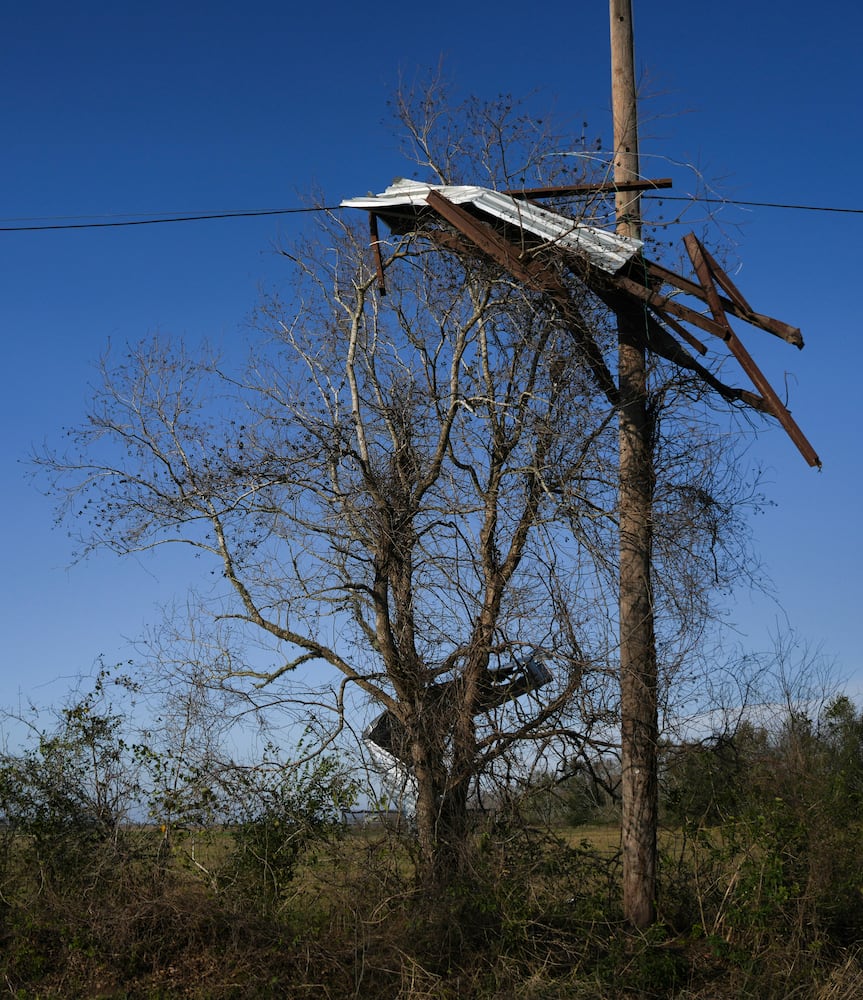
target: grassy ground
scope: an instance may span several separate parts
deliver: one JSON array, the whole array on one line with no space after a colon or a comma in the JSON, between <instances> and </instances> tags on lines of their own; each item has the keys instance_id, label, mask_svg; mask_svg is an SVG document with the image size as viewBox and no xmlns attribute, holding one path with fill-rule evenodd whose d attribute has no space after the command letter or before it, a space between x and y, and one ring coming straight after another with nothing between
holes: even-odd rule
<instances>
[{"instance_id":1,"label":"grassy ground","mask_svg":"<svg viewBox=\"0 0 863 1000\"><path fill-rule=\"evenodd\" d=\"M802 912L776 890L773 897L761 896L757 910L727 910L726 921L707 933L692 878L691 858L677 867L667 861L663 871L662 923L645 935L627 935L619 917L618 829L608 825L587 825L550 832L516 829L479 835L470 868L442 897L431 899L413 884L411 842L374 825L348 830L340 841L312 844L281 884L259 857L237 865L231 830L177 834L169 846L157 830L137 831L129 844L80 844L33 865L33 843L7 842L0 898L0 979L9 995L21 997L187 998L306 997L417 1000L604 1000L663 996L683 1000L785 1000L849 1000L863 996L863 970L852 947L834 948L792 924ZM680 856L683 837L673 831L662 836L667 856ZM711 858L710 878L720 879L719 858Z\"/></svg>"}]
</instances>

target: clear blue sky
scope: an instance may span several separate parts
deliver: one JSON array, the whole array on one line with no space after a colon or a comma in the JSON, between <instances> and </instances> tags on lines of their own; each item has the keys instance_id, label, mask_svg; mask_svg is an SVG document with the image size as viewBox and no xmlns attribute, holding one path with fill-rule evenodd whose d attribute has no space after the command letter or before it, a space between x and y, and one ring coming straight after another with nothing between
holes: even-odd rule
<instances>
[{"instance_id":1,"label":"clear blue sky","mask_svg":"<svg viewBox=\"0 0 863 1000\"><path fill-rule=\"evenodd\" d=\"M445 73L460 95L534 94L534 105L588 127L610 145L608 14L604 0L534 9L514 4L462 5L454 15L428 5L271 3L46 3L35 1L5 8L0 46L0 226L24 225L23 219L290 207L319 190L329 202L382 189L403 171L385 104L399 80L445 61ZM82 418L95 361L109 341L119 344L157 330L227 344L239 342L261 286L277 283L285 265L271 248L309 222L294 216L53 232L0 232L0 329L4 353L2 404L3 633L0 705L45 700L103 654L109 662L128 658L130 640L159 617L158 604L182 599L196 565L99 557L71 569L68 538L53 526L51 506L26 479L27 454ZM753 448L767 466L774 508L756 521L758 547L782 606L743 599L735 612L744 644L759 650L783 616L863 687L863 663L855 630L861 615L861 445L858 383L863 357L857 267L863 228L862 215L730 208L722 212L743 266L735 280L756 308L802 327L807 346L801 354L758 332L747 341L781 392L788 377L793 413L823 458L824 472L811 471L778 428L762 435ZM803 3L759 4L736 0L717 5L635 0L645 173L674 178L676 196L696 191L693 163L723 196L742 200L863 208L859 187L861 81L859 57L863 7L846 0L819 9Z\"/></svg>"}]
</instances>

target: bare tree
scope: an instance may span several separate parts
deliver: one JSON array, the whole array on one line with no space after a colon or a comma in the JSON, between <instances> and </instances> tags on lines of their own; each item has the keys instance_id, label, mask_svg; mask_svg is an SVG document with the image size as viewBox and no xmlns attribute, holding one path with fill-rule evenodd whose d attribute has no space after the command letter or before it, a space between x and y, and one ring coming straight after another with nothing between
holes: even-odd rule
<instances>
[{"instance_id":1,"label":"bare tree","mask_svg":"<svg viewBox=\"0 0 863 1000\"><path fill-rule=\"evenodd\" d=\"M357 691L386 712L382 739L415 780L422 880L443 885L465 868L470 796L479 778L529 742L565 741L585 753L594 739L608 741L616 719L617 442L613 388L596 375L614 342L603 305L561 269L581 325L573 337L572 314L496 265L420 228L388 237L379 262L350 218L324 212L321 238L290 248L296 281L285 303L273 295L261 308L258 325L270 335L256 345L246 370L233 372L213 356L154 341L102 361L102 378L85 425L69 435L67 450L42 456L85 553L102 546L122 555L181 541L219 566L224 586L207 601L217 627L231 634L206 665L212 683L248 692L274 705L303 695L308 712L331 712L336 731ZM508 99L445 116L440 102L423 91L416 100L403 94L398 109L416 159L440 181L463 180L462 170L480 171L490 187L554 180L553 140L542 125L515 113ZM719 552L721 495L707 494L693 440L668 486L657 490L654 518L660 548L664 516L670 529L662 573L672 573L677 543L684 554ZM246 661L236 648L236 636L265 636L271 659ZM706 611L693 597L668 606L670 623ZM661 371L656 384L686 387L685 376ZM683 648L668 625L669 647Z\"/></svg>"},{"instance_id":2,"label":"bare tree","mask_svg":"<svg viewBox=\"0 0 863 1000\"><path fill-rule=\"evenodd\" d=\"M608 674L606 651L595 642L593 595L581 593L584 552L558 530L560 497L566 494L568 522L588 536L599 513L593 483L604 479L610 412L598 412L576 364L572 340L542 303L484 265L467 269L418 238L396 239L387 262L403 275L385 299L378 297L365 235L330 217L325 244L300 253L299 309L289 319L270 302L273 339L240 377L226 372L214 358L198 358L154 342L132 350L119 366L108 357L88 424L73 438L78 450L46 460L62 481L86 550L103 545L123 554L182 540L217 560L233 597L218 613L222 623L264 631L280 646L283 662L261 669L222 655L210 665L227 680L275 687L319 663L336 669L344 678L337 705L353 685L390 712L417 788L417 824L427 880L440 881L458 867L472 780L520 739L546 731L594 669ZM541 657L556 675L542 704L523 704L534 684L525 670Z\"/></svg>"}]
</instances>

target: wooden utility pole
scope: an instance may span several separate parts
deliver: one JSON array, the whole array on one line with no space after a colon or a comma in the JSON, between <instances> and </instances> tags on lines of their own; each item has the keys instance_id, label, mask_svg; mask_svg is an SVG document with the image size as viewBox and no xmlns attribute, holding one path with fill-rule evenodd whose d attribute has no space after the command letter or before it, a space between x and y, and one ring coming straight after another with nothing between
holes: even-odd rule
<instances>
[{"instance_id":1,"label":"wooden utility pole","mask_svg":"<svg viewBox=\"0 0 863 1000\"><path fill-rule=\"evenodd\" d=\"M635 928L647 927L655 920L658 803L657 752L657 676L651 574L654 476L651 427L648 408L643 309L631 307L618 311L619 448L619 639L621 706L623 903L625 919ZM610 22L614 148L614 182L622 187L640 179L632 11L631 0L610 0ZM640 196L638 190L619 192L616 196L617 233L628 237L641 238Z\"/></svg>"}]
</instances>

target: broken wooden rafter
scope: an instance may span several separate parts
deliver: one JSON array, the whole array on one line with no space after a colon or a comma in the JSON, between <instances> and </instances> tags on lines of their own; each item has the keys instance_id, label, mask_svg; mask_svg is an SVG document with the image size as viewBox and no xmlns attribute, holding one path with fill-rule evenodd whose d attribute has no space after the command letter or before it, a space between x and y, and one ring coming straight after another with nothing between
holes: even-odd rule
<instances>
[{"instance_id":1,"label":"broken wooden rafter","mask_svg":"<svg viewBox=\"0 0 863 1000\"><path fill-rule=\"evenodd\" d=\"M803 347L803 339L799 329L781 321L752 310L726 274L711 257L710 260L720 286L727 291L729 287L734 290L728 299L720 295L720 301L725 311L786 341L799 349ZM702 301L706 302L705 292L701 285L652 261L643 260L646 276L654 278ZM721 281L717 276L722 273Z\"/></svg>"},{"instance_id":2,"label":"broken wooden rafter","mask_svg":"<svg viewBox=\"0 0 863 1000\"><path fill-rule=\"evenodd\" d=\"M645 304L661 315L669 313L724 340L727 335L726 327L712 319L682 304L672 297L663 295L625 276L616 276L613 282L614 285L631 296L641 300Z\"/></svg>"},{"instance_id":3,"label":"broken wooden rafter","mask_svg":"<svg viewBox=\"0 0 863 1000\"><path fill-rule=\"evenodd\" d=\"M773 415L772 409L762 397L750 391L724 383L687 351L665 328L663 323L673 323L668 316L662 315L662 324L649 310L643 312L644 328L642 339L645 348L678 366L697 375L711 388L729 402L740 402L762 413ZM634 307L631 302L627 303L623 295L596 288L596 294L613 312L620 314ZM689 332L674 322L675 329L684 336ZM704 347L693 337L698 347ZM641 323L632 325L635 330Z\"/></svg>"},{"instance_id":4,"label":"broken wooden rafter","mask_svg":"<svg viewBox=\"0 0 863 1000\"><path fill-rule=\"evenodd\" d=\"M762 413L772 415L772 410L768 403L759 395L748 390L727 384L718 378L705 366L701 364L680 345L658 320L648 313L646 317L646 346L649 351L653 351L671 361L679 367L691 371L696 374L712 389L729 402L741 402Z\"/></svg>"},{"instance_id":5,"label":"broken wooden rafter","mask_svg":"<svg viewBox=\"0 0 863 1000\"><path fill-rule=\"evenodd\" d=\"M616 406L618 401L617 387L598 346L590 334L578 308L557 273L539 260L524 253L521 248L507 239L490 226L478 220L461 207L451 202L433 189L427 196L427 203L443 218L473 243L475 247L490 257L514 276L536 291L548 294L560 309L570 329L582 349L598 386L612 405Z\"/></svg>"},{"instance_id":6,"label":"broken wooden rafter","mask_svg":"<svg viewBox=\"0 0 863 1000\"><path fill-rule=\"evenodd\" d=\"M705 294L709 306L716 322L725 327L728 334L723 338L742 367L769 406L772 413L780 423L810 466L820 468L821 463L817 454L747 350L731 328L714 282L719 280L712 267L721 272L715 262L706 252L694 234L689 233L683 240Z\"/></svg>"},{"instance_id":7,"label":"broken wooden rafter","mask_svg":"<svg viewBox=\"0 0 863 1000\"><path fill-rule=\"evenodd\" d=\"M672 316L665 315L662 320L699 354L703 356L707 354L707 347L680 323L678 323Z\"/></svg>"},{"instance_id":8,"label":"broken wooden rafter","mask_svg":"<svg viewBox=\"0 0 863 1000\"><path fill-rule=\"evenodd\" d=\"M378 281L378 288L381 295L386 295L386 288L379 236L377 215L373 212L369 212L369 219L371 246L373 253L375 262Z\"/></svg>"},{"instance_id":9,"label":"broken wooden rafter","mask_svg":"<svg viewBox=\"0 0 863 1000\"><path fill-rule=\"evenodd\" d=\"M669 177L649 180L635 181L617 184L612 181L571 185L513 189L508 189L501 192L517 199L527 199L586 194L615 194L621 191L638 191L663 189L672 187L672 181Z\"/></svg>"}]
</instances>

